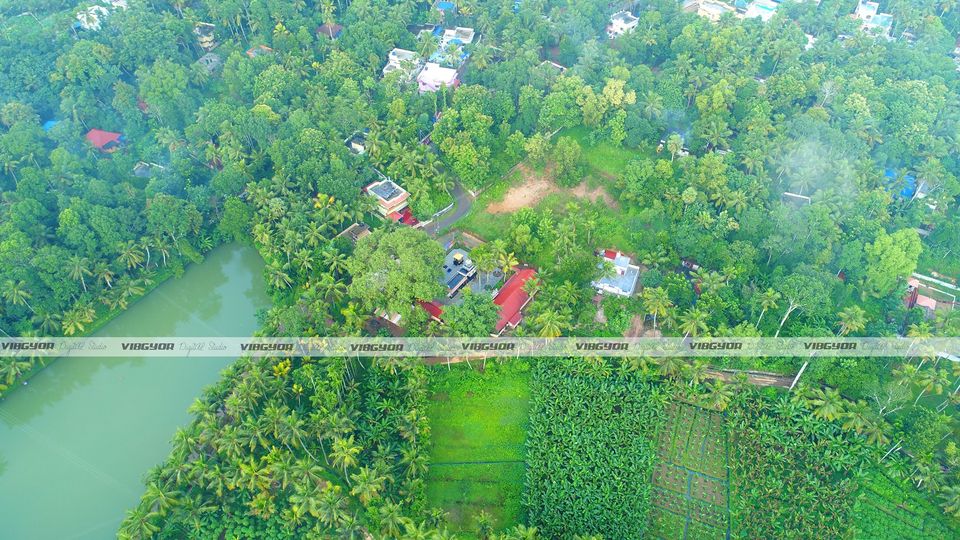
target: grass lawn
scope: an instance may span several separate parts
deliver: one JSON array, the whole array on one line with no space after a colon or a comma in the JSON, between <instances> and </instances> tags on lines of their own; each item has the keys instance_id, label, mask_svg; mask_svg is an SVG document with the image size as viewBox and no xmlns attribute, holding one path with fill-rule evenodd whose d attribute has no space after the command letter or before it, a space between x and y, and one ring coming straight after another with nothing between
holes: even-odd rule
<instances>
[{"instance_id":1,"label":"grass lawn","mask_svg":"<svg viewBox=\"0 0 960 540\"><path fill-rule=\"evenodd\" d=\"M557 135L571 137L579 143L582 148L582 155L590 171L600 176L617 176L623 173L628 163L632 160L644 157L653 158L657 155L651 149L632 149L614 145L606 141L602 141L592 145L589 139L590 129L583 126L562 131ZM669 153L664 157L669 158Z\"/></svg>"},{"instance_id":2,"label":"grass lawn","mask_svg":"<svg viewBox=\"0 0 960 540\"><path fill-rule=\"evenodd\" d=\"M451 367L437 366L430 370L431 399L428 412L431 426L430 469L427 478L426 496L428 506L445 509L452 530L470 534L475 530L475 516L481 509L489 513L497 531L520 522L520 497L524 482L525 434L529 410L529 376L522 361L510 361L500 366L490 361L482 374L478 369L481 362L473 362L473 368L465 364Z\"/></svg>"}]
</instances>

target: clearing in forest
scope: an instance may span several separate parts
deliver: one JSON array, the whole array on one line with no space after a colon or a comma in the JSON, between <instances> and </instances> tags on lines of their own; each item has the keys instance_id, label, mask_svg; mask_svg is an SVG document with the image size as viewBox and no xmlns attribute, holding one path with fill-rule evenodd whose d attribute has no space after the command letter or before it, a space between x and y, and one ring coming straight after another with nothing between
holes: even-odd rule
<instances>
[{"instance_id":1,"label":"clearing in forest","mask_svg":"<svg viewBox=\"0 0 960 540\"><path fill-rule=\"evenodd\" d=\"M727 436L723 415L684 403L674 402L666 407L665 421L660 430L657 449L659 459L652 476L653 491L650 515L650 530L654 537L666 539L727 539L729 528L727 445Z\"/></svg>"},{"instance_id":2,"label":"clearing in forest","mask_svg":"<svg viewBox=\"0 0 960 540\"><path fill-rule=\"evenodd\" d=\"M556 193L564 193L593 202L601 199L607 206L615 208L619 205L604 188L599 186L590 188L585 181L572 188L564 188L557 185L551 175L552 168L549 164L543 171L537 171L523 162L516 167L516 172L519 176L520 183L509 188L501 200L493 202L486 207L485 212L492 214L512 213L522 208L534 207L549 195Z\"/></svg>"},{"instance_id":3,"label":"clearing in forest","mask_svg":"<svg viewBox=\"0 0 960 540\"><path fill-rule=\"evenodd\" d=\"M482 371L480 362L450 366L439 365L430 369L431 395L428 412L431 430L430 464L426 488L427 506L444 509L453 530L462 536L472 534L476 529L476 516L481 510L490 514L494 529L499 530L520 523L520 497L524 481L526 429L529 411L529 375L515 362L498 365L488 361Z\"/></svg>"}]
</instances>

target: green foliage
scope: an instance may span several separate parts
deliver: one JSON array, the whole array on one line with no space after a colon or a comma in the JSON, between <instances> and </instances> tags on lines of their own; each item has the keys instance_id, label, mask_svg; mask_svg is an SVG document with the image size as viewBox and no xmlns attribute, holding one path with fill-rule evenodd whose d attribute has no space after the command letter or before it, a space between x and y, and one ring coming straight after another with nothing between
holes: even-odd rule
<instances>
[{"instance_id":1,"label":"green foliage","mask_svg":"<svg viewBox=\"0 0 960 540\"><path fill-rule=\"evenodd\" d=\"M550 360L537 363L532 384L530 427L527 444L528 467L523 507L532 524L548 537L566 537L575 534L595 533L633 539L642 538L647 528L646 517L649 510L651 493L649 481L654 461L653 440L665 397L655 386L609 373L609 368L600 360Z\"/></svg>"}]
</instances>

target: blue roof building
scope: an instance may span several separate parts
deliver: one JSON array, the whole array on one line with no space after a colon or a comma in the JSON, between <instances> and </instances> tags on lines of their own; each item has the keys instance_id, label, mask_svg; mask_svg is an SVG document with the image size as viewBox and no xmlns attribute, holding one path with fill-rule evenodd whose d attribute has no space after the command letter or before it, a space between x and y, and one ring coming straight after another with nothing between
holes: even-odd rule
<instances>
[{"instance_id":1,"label":"blue roof building","mask_svg":"<svg viewBox=\"0 0 960 540\"><path fill-rule=\"evenodd\" d=\"M899 189L898 195L903 198L913 198L917 190L917 180L915 176L909 173L904 174L902 178L903 182L902 185L898 185L899 174L893 169L886 169L884 175L889 180L888 185L888 191L895 192Z\"/></svg>"},{"instance_id":2,"label":"blue roof building","mask_svg":"<svg viewBox=\"0 0 960 540\"><path fill-rule=\"evenodd\" d=\"M59 120L53 119L47 121L42 124L42 129L46 132L48 132L59 123Z\"/></svg>"}]
</instances>

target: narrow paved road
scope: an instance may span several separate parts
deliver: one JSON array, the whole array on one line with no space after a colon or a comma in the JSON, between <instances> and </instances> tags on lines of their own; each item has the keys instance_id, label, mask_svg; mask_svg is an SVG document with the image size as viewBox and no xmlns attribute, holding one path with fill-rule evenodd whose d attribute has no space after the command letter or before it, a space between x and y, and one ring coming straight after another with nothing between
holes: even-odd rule
<instances>
[{"instance_id":1,"label":"narrow paved road","mask_svg":"<svg viewBox=\"0 0 960 540\"><path fill-rule=\"evenodd\" d=\"M469 212L473 203L473 198L468 191L463 188L459 181L456 181L451 192L452 195L455 199L455 205L453 209L428 225L424 227L425 232L432 236L436 236L451 226Z\"/></svg>"}]
</instances>

